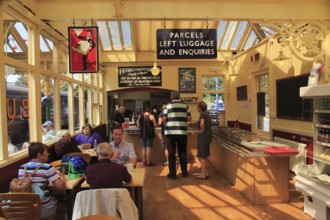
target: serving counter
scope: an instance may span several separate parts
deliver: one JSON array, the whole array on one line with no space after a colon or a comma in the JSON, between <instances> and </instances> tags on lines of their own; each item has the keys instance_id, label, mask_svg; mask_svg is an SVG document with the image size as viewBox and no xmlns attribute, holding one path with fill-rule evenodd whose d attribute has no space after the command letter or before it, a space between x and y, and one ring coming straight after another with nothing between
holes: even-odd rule
<instances>
[{"instance_id":1,"label":"serving counter","mask_svg":"<svg viewBox=\"0 0 330 220\"><path fill-rule=\"evenodd\" d=\"M142 153L141 140L139 136L140 132L139 128L135 126L129 126L129 128L125 129L124 130L124 140L125 140L133 144L135 148L136 153L138 157L138 161L142 159ZM153 163L164 163L166 160L164 153L161 146L161 129L162 128L159 127L155 128L155 136L151 153L151 159ZM197 147L197 136L196 131L197 133L198 129L194 127L188 127L187 153L187 157L188 161L194 159L193 152L192 154L192 149L196 149Z\"/></svg>"},{"instance_id":2,"label":"serving counter","mask_svg":"<svg viewBox=\"0 0 330 220\"><path fill-rule=\"evenodd\" d=\"M270 142L260 142L260 137L254 133L241 130L236 128L220 127L213 127L213 140L211 144L211 155L208 159L211 164L219 171L228 182L234 186L248 199L255 204L277 203L288 202L289 196L289 157L287 156L276 157L270 156L264 153L257 146L271 146L278 146L280 143Z\"/></svg>"}]
</instances>

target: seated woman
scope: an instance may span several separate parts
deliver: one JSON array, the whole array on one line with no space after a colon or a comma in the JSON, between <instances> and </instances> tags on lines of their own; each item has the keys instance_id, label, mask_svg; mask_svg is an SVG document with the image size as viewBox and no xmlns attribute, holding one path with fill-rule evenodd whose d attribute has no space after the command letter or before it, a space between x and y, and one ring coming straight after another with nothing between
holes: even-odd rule
<instances>
[{"instance_id":1,"label":"seated woman","mask_svg":"<svg viewBox=\"0 0 330 220\"><path fill-rule=\"evenodd\" d=\"M55 151L58 159L61 159L65 154L75 152L81 152L80 150L75 143L72 142L71 137L71 136L68 130L61 130L57 132L57 137L58 141L55 145Z\"/></svg>"},{"instance_id":2,"label":"seated woman","mask_svg":"<svg viewBox=\"0 0 330 220\"><path fill-rule=\"evenodd\" d=\"M57 210L57 200L51 197L50 193L48 188L49 182L52 182L54 186L57 190L65 190L66 187L65 182L65 177L62 173L57 173L53 167L49 164L45 162L49 159L48 158L49 154L46 147L43 143L37 142L31 142L28 148L28 153L31 161L25 164L21 165L18 174L19 179L24 177L24 170L26 165L27 173L32 173L39 165L40 167L32 177L32 184L39 187L43 191L44 195L41 202L41 218L44 219L52 217L52 219L58 219L59 216L56 216Z\"/></svg>"},{"instance_id":3,"label":"seated woman","mask_svg":"<svg viewBox=\"0 0 330 220\"><path fill-rule=\"evenodd\" d=\"M93 132L92 126L89 124L85 124L82 128L82 133L78 135L75 139L75 143L78 145L82 145L83 148L89 148L95 144L95 139L96 141L96 146L98 143L102 143L103 141L102 137L96 132Z\"/></svg>"}]
</instances>

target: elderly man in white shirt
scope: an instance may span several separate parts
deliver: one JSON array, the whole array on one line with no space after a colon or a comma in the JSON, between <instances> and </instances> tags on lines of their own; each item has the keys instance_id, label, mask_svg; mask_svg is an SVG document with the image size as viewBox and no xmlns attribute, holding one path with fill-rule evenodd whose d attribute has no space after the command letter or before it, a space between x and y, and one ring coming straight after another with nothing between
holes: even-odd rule
<instances>
[{"instance_id":1,"label":"elderly man in white shirt","mask_svg":"<svg viewBox=\"0 0 330 220\"><path fill-rule=\"evenodd\" d=\"M114 125L113 129L113 133L112 135L114 140L110 144L112 148L113 154L111 158L112 161L119 164L124 164L133 163L135 167L136 166L137 160L137 158L133 144L129 143L124 140L123 139L123 129L121 125Z\"/></svg>"}]
</instances>

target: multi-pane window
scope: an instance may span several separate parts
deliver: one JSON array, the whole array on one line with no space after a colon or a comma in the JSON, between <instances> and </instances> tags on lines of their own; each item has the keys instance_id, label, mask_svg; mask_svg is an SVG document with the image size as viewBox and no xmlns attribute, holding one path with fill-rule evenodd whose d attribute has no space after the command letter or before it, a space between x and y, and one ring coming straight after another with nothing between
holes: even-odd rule
<instances>
[{"instance_id":1,"label":"multi-pane window","mask_svg":"<svg viewBox=\"0 0 330 220\"><path fill-rule=\"evenodd\" d=\"M215 76L203 76L202 79L203 96L203 100L207 103L208 108L207 109L210 115L211 115L213 125L214 124L219 124L219 114L220 112L225 110L224 89L224 79L223 77Z\"/></svg>"},{"instance_id":2,"label":"multi-pane window","mask_svg":"<svg viewBox=\"0 0 330 220\"><path fill-rule=\"evenodd\" d=\"M29 141L29 118L30 114L29 110L28 81L27 83L28 70L19 68L12 66L6 65L5 72L6 70L6 101L7 119L8 141L8 154L9 156L21 150L23 143Z\"/></svg>"},{"instance_id":3,"label":"multi-pane window","mask_svg":"<svg viewBox=\"0 0 330 220\"><path fill-rule=\"evenodd\" d=\"M257 92L257 129L267 132L269 132L269 87L268 76L269 75L265 74L264 75L260 75L256 77L257 87L258 91Z\"/></svg>"}]
</instances>

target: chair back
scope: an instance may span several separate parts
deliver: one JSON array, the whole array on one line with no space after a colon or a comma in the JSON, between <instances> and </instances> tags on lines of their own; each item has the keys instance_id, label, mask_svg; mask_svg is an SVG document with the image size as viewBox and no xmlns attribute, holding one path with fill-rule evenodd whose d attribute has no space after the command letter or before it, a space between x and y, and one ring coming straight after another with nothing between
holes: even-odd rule
<instances>
[{"instance_id":1,"label":"chair back","mask_svg":"<svg viewBox=\"0 0 330 220\"><path fill-rule=\"evenodd\" d=\"M78 156L85 160L85 162L89 165L91 160L90 155L90 154L83 153L77 152L72 152L74 153L70 153L63 155L66 156Z\"/></svg>"},{"instance_id":2,"label":"chair back","mask_svg":"<svg viewBox=\"0 0 330 220\"><path fill-rule=\"evenodd\" d=\"M107 188L105 189L97 189L81 191L77 194L74 206L73 215L72 219L77 219L88 216L93 215L104 215L118 217L123 220L138 220L138 210L127 189L121 188Z\"/></svg>"},{"instance_id":3,"label":"chair back","mask_svg":"<svg viewBox=\"0 0 330 220\"><path fill-rule=\"evenodd\" d=\"M23 219L36 220L40 220L41 210L41 203L39 195L34 193L1 193L0 196L0 216L4 217L4 218L9 220L14 219Z\"/></svg>"}]
</instances>

